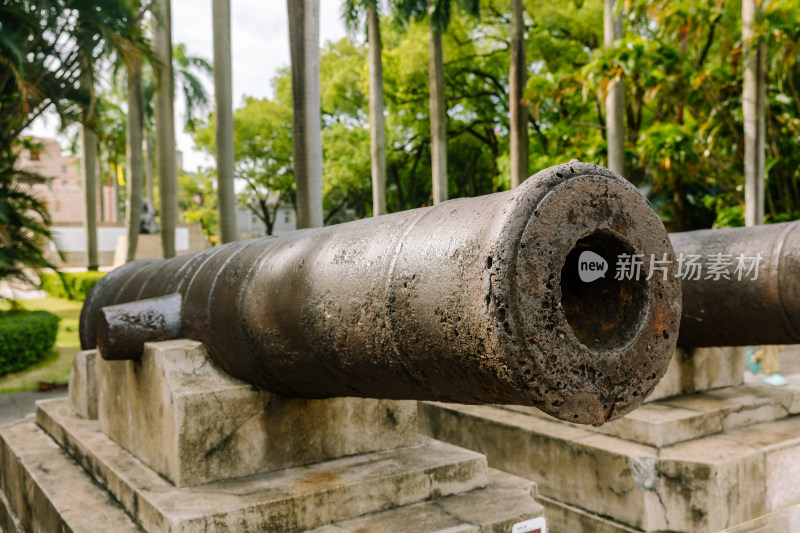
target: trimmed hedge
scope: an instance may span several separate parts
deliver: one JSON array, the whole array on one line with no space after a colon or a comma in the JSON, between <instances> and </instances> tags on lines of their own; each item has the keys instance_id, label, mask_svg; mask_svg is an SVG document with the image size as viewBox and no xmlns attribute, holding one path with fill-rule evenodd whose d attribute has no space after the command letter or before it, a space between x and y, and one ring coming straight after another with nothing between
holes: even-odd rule
<instances>
[{"instance_id":1,"label":"trimmed hedge","mask_svg":"<svg viewBox=\"0 0 800 533\"><path fill-rule=\"evenodd\" d=\"M47 311L2 311L0 315L0 375L21 370L28 367L42 359L52 348L55 343L59 322L59 317Z\"/></svg>"},{"instance_id":2,"label":"trimmed hedge","mask_svg":"<svg viewBox=\"0 0 800 533\"><path fill-rule=\"evenodd\" d=\"M78 273L62 273L61 275L54 273L44 273L40 274L41 286L42 290L53 296L66 299L83 301L86 297L91 289L105 274L104 272L80 272ZM63 284L62 282L61 277L63 277Z\"/></svg>"}]
</instances>

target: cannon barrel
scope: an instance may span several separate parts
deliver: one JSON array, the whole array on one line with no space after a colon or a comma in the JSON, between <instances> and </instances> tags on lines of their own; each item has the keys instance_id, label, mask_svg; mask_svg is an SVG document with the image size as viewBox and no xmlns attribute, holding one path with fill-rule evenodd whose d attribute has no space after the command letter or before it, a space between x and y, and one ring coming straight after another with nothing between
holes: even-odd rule
<instances>
[{"instance_id":1,"label":"cannon barrel","mask_svg":"<svg viewBox=\"0 0 800 533\"><path fill-rule=\"evenodd\" d=\"M296 231L286 235L237 242L167 260L135 261L110 272L90 292L81 314L80 335L84 350L99 344L103 358L138 358L144 341L182 336L203 341L212 359L229 374L281 395L312 398L343 396L533 405L556 417L575 422L597 424L620 417L640 404L665 372L676 341L680 312L680 284L677 279L614 280L617 256L636 253L674 257L664 226L636 187L606 169L574 161L539 172L516 189L481 197L450 200L439 205L323 228ZM606 275L590 282L580 280L579 261L584 251L591 251L608 261ZM594 257L591 268L601 268L603 261Z\"/></svg>"},{"instance_id":2,"label":"cannon barrel","mask_svg":"<svg viewBox=\"0 0 800 533\"><path fill-rule=\"evenodd\" d=\"M677 258L681 263L683 306L678 344L685 347L736 346L771 344L800 344L800 221L770 225L685 232L670 235ZM688 266L693 256L697 267Z\"/></svg>"}]
</instances>

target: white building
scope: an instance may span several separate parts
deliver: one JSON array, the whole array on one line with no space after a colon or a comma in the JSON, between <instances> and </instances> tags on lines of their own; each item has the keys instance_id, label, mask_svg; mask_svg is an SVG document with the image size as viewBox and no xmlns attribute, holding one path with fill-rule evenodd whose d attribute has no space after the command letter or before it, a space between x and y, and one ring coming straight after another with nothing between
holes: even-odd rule
<instances>
[{"instance_id":1,"label":"white building","mask_svg":"<svg viewBox=\"0 0 800 533\"><path fill-rule=\"evenodd\" d=\"M245 208L238 208L236 213L237 233L237 239L246 239L266 236L266 227L262 221L249 209ZM297 228L297 222L295 208L290 204L284 204L279 207L275 217L273 235L279 235L293 231Z\"/></svg>"}]
</instances>

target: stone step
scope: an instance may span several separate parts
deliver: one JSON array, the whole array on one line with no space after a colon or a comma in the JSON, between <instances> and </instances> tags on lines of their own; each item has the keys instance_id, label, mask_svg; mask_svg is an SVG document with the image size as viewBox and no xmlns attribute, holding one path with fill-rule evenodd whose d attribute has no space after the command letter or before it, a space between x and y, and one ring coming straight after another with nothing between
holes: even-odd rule
<instances>
[{"instance_id":1,"label":"stone step","mask_svg":"<svg viewBox=\"0 0 800 533\"><path fill-rule=\"evenodd\" d=\"M23 528L21 523L16 515L13 511L10 503L0 488L0 531L7 533L25 533L25 529Z\"/></svg>"},{"instance_id":2,"label":"stone step","mask_svg":"<svg viewBox=\"0 0 800 533\"><path fill-rule=\"evenodd\" d=\"M592 428L576 427L492 406L471 406L421 402L419 414L422 432L432 437L486 454L490 466L536 481L544 497L608 517L628 527L642 531L711 532L750 520L800 501L800 419L800 415L753 425L663 447L650 446L595 432Z\"/></svg>"},{"instance_id":3,"label":"stone step","mask_svg":"<svg viewBox=\"0 0 800 533\"><path fill-rule=\"evenodd\" d=\"M137 532L141 530L110 495L96 484L71 457L57 446L55 442L35 425L32 416L17 422L0 428L0 489L2 493L0 500L0 513L2 530L10 532L25 531L53 532L57 531L121 533Z\"/></svg>"},{"instance_id":4,"label":"stone step","mask_svg":"<svg viewBox=\"0 0 800 533\"><path fill-rule=\"evenodd\" d=\"M540 495L538 501L544 506L548 519L548 533L641 533L641 530L631 528L602 516L588 512L578 507L566 504Z\"/></svg>"},{"instance_id":5,"label":"stone step","mask_svg":"<svg viewBox=\"0 0 800 533\"><path fill-rule=\"evenodd\" d=\"M541 496L536 499L543 505L548 518L548 533L643 533L638 529L634 529L599 515L588 512L580 508ZM748 521L743 524L727 528L719 533L796 533L800 522L800 506L793 506L787 509Z\"/></svg>"},{"instance_id":6,"label":"stone step","mask_svg":"<svg viewBox=\"0 0 800 533\"><path fill-rule=\"evenodd\" d=\"M440 532L457 533L511 532L513 524L544 515L544 508L532 499L536 489L536 483L489 468L488 486L465 493L363 516L350 520L338 522L315 529L308 533L363 533L367 531L390 531L394 533L429 533Z\"/></svg>"},{"instance_id":7,"label":"stone step","mask_svg":"<svg viewBox=\"0 0 800 533\"><path fill-rule=\"evenodd\" d=\"M474 452L421 437L414 445L337 459L271 473L183 488L175 487L102 433L98 422L78 417L66 399L37 402L37 423L65 449L148 531L170 532L185 531L301 531L337 521L470 491L487 485L486 457Z\"/></svg>"},{"instance_id":8,"label":"stone step","mask_svg":"<svg viewBox=\"0 0 800 533\"><path fill-rule=\"evenodd\" d=\"M539 495L536 500L544 507L548 520L548 533L643 533L638 529L634 529L618 522L571 505ZM795 505L777 512L772 512L766 515L735 526L729 527L718 533L797 533L800 522L800 505Z\"/></svg>"},{"instance_id":9,"label":"stone step","mask_svg":"<svg viewBox=\"0 0 800 533\"><path fill-rule=\"evenodd\" d=\"M668 398L644 404L623 418L597 427L583 426L561 421L557 422L651 446L662 447L715 434L758 423L773 421L800 413L800 390L786 387L777 388L764 385L741 385L684 396ZM555 420L537 409L523 406L497 406L502 408L535 416L549 420Z\"/></svg>"}]
</instances>

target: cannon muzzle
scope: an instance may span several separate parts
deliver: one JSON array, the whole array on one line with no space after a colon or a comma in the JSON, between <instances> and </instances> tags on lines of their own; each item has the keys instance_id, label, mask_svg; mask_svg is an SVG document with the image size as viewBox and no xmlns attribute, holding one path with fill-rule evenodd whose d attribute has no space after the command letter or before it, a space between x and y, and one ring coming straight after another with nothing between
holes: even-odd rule
<instances>
[{"instance_id":1,"label":"cannon muzzle","mask_svg":"<svg viewBox=\"0 0 800 533\"><path fill-rule=\"evenodd\" d=\"M98 283L87 298L81 316L80 335L84 350L99 344L104 358L137 358L144 341L180 335L202 341L215 362L229 374L281 395L312 398L343 396L533 405L556 417L574 422L597 424L623 416L641 403L665 372L676 342L680 313L680 282L671 275L615 279L620 256L643 254L645 273L651 257L674 259L671 243L661 221L635 187L607 169L574 161L539 172L516 189L481 197L453 200L434 206L323 228L296 231L286 235L237 242L168 260L137 261L116 269ZM113 343L126 329L128 342Z\"/></svg>"}]
</instances>

